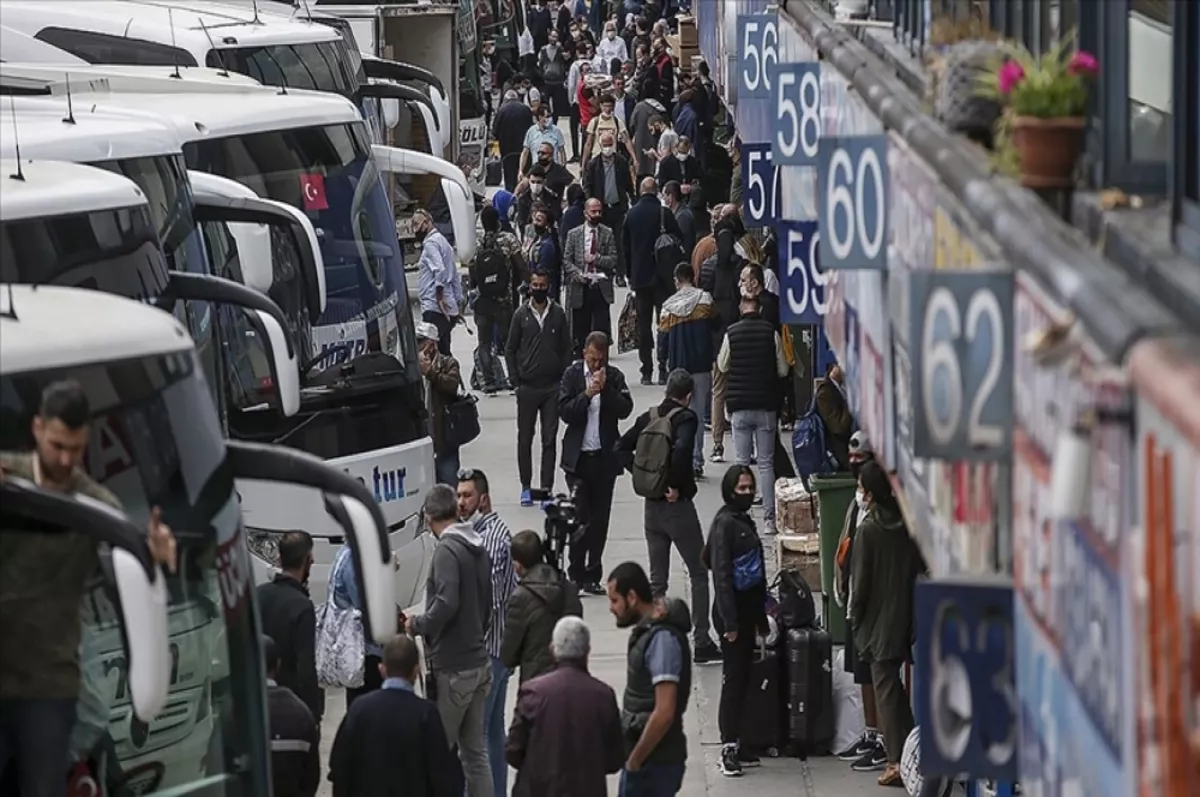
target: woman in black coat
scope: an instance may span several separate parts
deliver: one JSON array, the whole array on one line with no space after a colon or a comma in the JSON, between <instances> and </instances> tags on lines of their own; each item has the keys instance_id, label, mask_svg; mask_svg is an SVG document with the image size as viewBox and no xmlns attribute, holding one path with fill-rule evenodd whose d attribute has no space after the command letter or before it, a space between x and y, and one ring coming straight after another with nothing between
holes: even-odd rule
<instances>
[{"instance_id":1,"label":"woman in black coat","mask_svg":"<svg viewBox=\"0 0 1200 797\"><path fill-rule=\"evenodd\" d=\"M762 543L749 512L756 492L756 481L753 469L745 465L734 465L728 469L720 484L724 505L716 514L710 529L705 552L713 576L714 598L712 622L721 639L723 671L718 720L722 744L721 769L725 775L740 774L741 762L755 759L739 749L741 714L749 685L757 634L767 634L765 607L767 587Z\"/></svg>"}]
</instances>

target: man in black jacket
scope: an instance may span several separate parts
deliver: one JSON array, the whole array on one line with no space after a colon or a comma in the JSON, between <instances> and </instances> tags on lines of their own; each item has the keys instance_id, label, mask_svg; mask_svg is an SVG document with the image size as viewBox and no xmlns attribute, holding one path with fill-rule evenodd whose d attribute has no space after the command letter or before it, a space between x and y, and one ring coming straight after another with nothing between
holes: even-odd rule
<instances>
[{"instance_id":1,"label":"man in black jacket","mask_svg":"<svg viewBox=\"0 0 1200 797\"><path fill-rule=\"evenodd\" d=\"M315 611L306 586L313 563L313 540L305 531L295 530L284 533L278 544L280 571L271 582L257 587L257 597L264 633L272 639L281 663L276 680L303 701L319 726L324 710L324 694L318 683L315 664Z\"/></svg>"},{"instance_id":2,"label":"man in black jacket","mask_svg":"<svg viewBox=\"0 0 1200 797\"><path fill-rule=\"evenodd\" d=\"M639 354L641 365L641 384L652 385L654 341L652 326L664 300L672 293L673 270L677 262L659 265L656 250L656 242L663 231L681 241L681 232L674 214L662 205L657 196L657 185L652 177L641 180L639 199L626 215L624 225L623 244L629 271L629 284L635 294ZM665 383L666 363L660 356L659 368L660 384Z\"/></svg>"},{"instance_id":3,"label":"man in black jacket","mask_svg":"<svg viewBox=\"0 0 1200 797\"><path fill-rule=\"evenodd\" d=\"M272 790L275 797L314 797L319 786L320 774L319 724L307 707L288 687L277 682L282 665L278 647L270 636L262 636L264 662L267 673L267 693L272 765Z\"/></svg>"},{"instance_id":4,"label":"man in black jacket","mask_svg":"<svg viewBox=\"0 0 1200 797\"><path fill-rule=\"evenodd\" d=\"M522 506L532 506L532 444L535 424L540 420L542 450L540 487L553 491L555 476L556 437L558 429L558 383L571 360L572 344L566 312L549 297L550 281L548 273L538 270L532 273L530 280L530 300L516 311L512 320L505 354L510 380L516 391L518 413L517 420L517 454Z\"/></svg>"},{"instance_id":5,"label":"man in black jacket","mask_svg":"<svg viewBox=\"0 0 1200 797\"><path fill-rule=\"evenodd\" d=\"M458 761L451 754L439 712L433 703L416 695L412 689L420 674L420 660L416 642L405 636L397 636L386 642L380 667L385 677L382 688L361 697L347 711L333 743L329 765L334 797L463 797L462 776Z\"/></svg>"},{"instance_id":6,"label":"man in black jacket","mask_svg":"<svg viewBox=\"0 0 1200 797\"><path fill-rule=\"evenodd\" d=\"M592 332L585 341L583 360L572 364L563 375L559 390L559 415L567 426L563 441L562 467L576 490L577 511L584 528L583 538L570 546L568 576L585 591L595 595L605 594L600 582L603 572L602 557L607 538L615 480L621 469L614 448L619 437L618 424L633 412L633 400L622 372L608 363L610 340L603 332Z\"/></svg>"},{"instance_id":7,"label":"man in black jacket","mask_svg":"<svg viewBox=\"0 0 1200 797\"><path fill-rule=\"evenodd\" d=\"M602 223L613 231L617 238L618 261L617 274L623 276L628 276L628 265L622 241L624 220L634 188L632 172L629 161L616 151L616 140L611 132L603 132L600 137L601 157L592 157L580 177L588 197L600 200L603 208Z\"/></svg>"},{"instance_id":8,"label":"man in black jacket","mask_svg":"<svg viewBox=\"0 0 1200 797\"><path fill-rule=\"evenodd\" d=\"M582 617L582 607L576 587L564 579L563 574L546 562L544 546L537 532L526 529L513 536L510 547L514 567L520 580L507 606L501 655L504 665L513 671L520 667L519 680L522 684L553 669L554 661L550 648L553 629L558 620L567 615Z\"/></svg>"},{"instance_id":9,"label":"man in black jacket","mask_svg":"<svg viewBox=\"0 0 1200 797\"><path fill-rule=\"evenodd\" d=\"M693 459L695 440L700 421L690 407L694 384L693 376L684 369L676 369L668 375L665 400L657 407L642 414L618 442L616 448L626 467L632 468L634 454L639 437L651 421L651 413L657 418L671 414L672 443L665 496L659 498L645 497L644 523L649 559L651 588L656 598L665 595L670 573L671 545L678 550L688 570L693 621L694 660L697 664L721 660L720 650L709 636L709 574L702 560L704 537L694 501L697 490Z\"/></svg>"}]
</instances>

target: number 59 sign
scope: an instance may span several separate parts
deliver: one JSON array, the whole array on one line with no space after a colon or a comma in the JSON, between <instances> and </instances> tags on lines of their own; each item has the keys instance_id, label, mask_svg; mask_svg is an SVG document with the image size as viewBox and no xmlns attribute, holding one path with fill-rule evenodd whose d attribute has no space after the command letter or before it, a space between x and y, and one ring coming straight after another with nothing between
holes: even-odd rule
<instances>
[{"instance_id":1,"label":"number 59 sign","mask_svg":"<svg viewBox=\"0 0 1200 797\"><path fill-rule=\"evenodd\" d=\"M1013 278L1010 272L969 272L917 271L910 274L910 340L913 447L916 457L949 460L998 460L1012 451L1012 396Z\"/></svg>"}]
</instances>

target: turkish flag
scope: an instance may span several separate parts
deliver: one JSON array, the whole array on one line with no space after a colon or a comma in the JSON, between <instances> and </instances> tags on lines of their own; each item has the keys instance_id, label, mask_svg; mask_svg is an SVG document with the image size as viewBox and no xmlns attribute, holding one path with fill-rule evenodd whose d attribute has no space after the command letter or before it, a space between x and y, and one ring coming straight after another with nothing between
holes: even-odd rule
<instances>
[{"instance_id":1,"label":"turkish flag","mask_svg":"<svg viewBox=\"0 0 1200 797\"><path fill-rule=\"evenodd\" d=\"M303 197L303 209L307 211L320 211L328 209L329 205L326 196L324 175L319 173L300 174L300 184Z\"/></svg>"}]
</instances>

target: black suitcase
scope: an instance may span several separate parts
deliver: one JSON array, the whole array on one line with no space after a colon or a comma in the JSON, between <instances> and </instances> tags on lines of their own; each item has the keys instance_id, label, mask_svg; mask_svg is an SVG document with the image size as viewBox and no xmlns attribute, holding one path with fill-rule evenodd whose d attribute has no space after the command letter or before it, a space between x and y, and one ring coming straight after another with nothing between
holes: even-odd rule
<instances>
[{"instance_id":1,"label":"black suitcase","mask_svg":"<svg viewBox=\"0 0 1200 797\"><path fill-rule=\"evenodd\" d=\"M800 756L829 754L835 731L835 712L832 683L832 639L824 629L809 627L788 629L785 639L789 745L790 750Z\"/></svg>"},{"instance_id":2,"label":"black suitcase","mask_svg":"<svg viewBox=\"0 0 1200 797\"><path fill-rule=\"evenodd\" d=\"M785 748L787 740L787 705L785 696L783 659L777 649L760 646L755 654L742 713L740 744L751 751L773 757L779 756Z\"/></svg>"}]
</instances>

